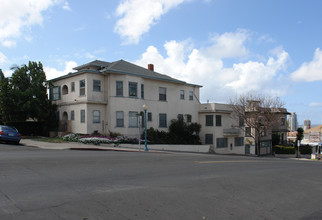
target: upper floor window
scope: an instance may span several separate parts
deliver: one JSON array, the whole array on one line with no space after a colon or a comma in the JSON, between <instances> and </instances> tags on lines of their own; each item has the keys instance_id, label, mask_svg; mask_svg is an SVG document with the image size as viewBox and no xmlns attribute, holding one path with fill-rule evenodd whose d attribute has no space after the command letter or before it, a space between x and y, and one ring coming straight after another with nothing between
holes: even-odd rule
<instances>
[{"instance_id":1,"label":"upper floor window","mask_svg":"<svg viewBox=\"0 0 322 220\"><path fill-rule=\"evenodd\" d=\"M100 92L101 90L101 81L99 80L93 80L93 91L95 91Z\"/></svg>"},{"instance_id":2,"label":"upper floor window","mask_svg":"<svg viewBox=\"0 0 322 220\"><path fill-rule=\"evenodd\" d=\"M206 115L206 126L213 126L213 115Z\"/></svg>"},{"instance_id":3,"label":"upper floor window","mask_svg":"<svg viewBox=\"0 0 322 220\"><path fill-rule=\"evenodd\" d=\"M68 89L67 85L64 85L62 88L62 95L64 95L68 94Z\"/></svg>"},{"instance_id":4,"label":"upper floor window","mask_svg":"<svg viewBox=\"0 0 322 220\"><path fill-rule=\"evenodd\" d=\"M98 110L93 110L93 123L100 123L100 111Z\"/></svg>"},{"instance_id":5,"label":"upper floor window","mask_svg":"<svg viewBox=\"0 0 322 220\"><path fill-rule=\"evenodd\" d=\"M123 96L123 81L116 81L116 96Z\"/></svg>"},{"instance_id":6,"label":"upper floor window","mask_svg":"<svg viewBox=\"0 0 322 220\"><path fill-rule=\"evenodd\" d=\"M51 99L54 100L60 100L60 86L55 86L57 87L54 87L50 90L52 91L51 95Z\"/></svg>"},{"instance_id":7,"label":"upper floor window","mask_svg":"<svg viewBox=\"0 0 322 220\"><path fill-rule=\"evenodd\" d=\"M75 92L75 82L71 82L71 92Z\"/></svg>"},{"instance_id":8,"label":"upper floor window","mask_svg":"<svg viewBox=\"0 0 322 220\"><path fill-rule=\"evenodd\" d=\"M180 120L184 120L184 118L183 114L178 114L177 119Z\"/></svg>"},{"instance_id":9,"label":"upper floor window","mask_svg":"<svg viewBox=\"0 0 322 220\"><path fill-rule=\"evenodd\" d=\"M222 126L222 116L220 115L216 115L216 126Z\"/></svg>"},{"instance_id":10,"label":"upper floor window","mask_svg":"<svg viewBox=\"0 0 322 220\"><path fill-rule=\"evenodd\" d=\"M85 94L85 80L80 80L79 83L79 94L80 96L84 96Z\"/></svg>"},{"instance_id":11,"label":"upper floor window","mask_svg":"<svg viewBox=\"0 0 322 220\"><path fill-rule=\"evenodd\" d=\"M129 82L129 97L137 97L137 84L139 83L133 82Z\"/></svg>"},{"instance_id":12,"label":"upper floor window","mask_svg":"<svg viewBox=\"0 0 322 220\"><path fill-rule=\"evenodd\" d=\"M189 100L193 100L193 91L189 91Z\"/></svg>"},{"instance_id":13,"label":"upper floor window","mask_svg":"<svg viewBox=\"0 0 322 220\"><path fill-rule=\"evenodd\" d=\"M180 90L180 99L184 100L182 99L184 99L184 94L185 96L184 91L185 90Z\"/></svg>"},{"instance_id":14,"label":"upper floor window","mask_svg":"<svg viewBox=\"0 0 322 220\"><path fill-rule=\"evenodd\" d=\"M284 126L286 124L286 120L283 116L281 119L281 126Z\"/></svg>"},{"instance_id":15,"label":"upper floor window","mask_svg":"<svg viewBox=\"0 0 322 220\"><path fill-rule=\"evenodd\" d=\"M144 84L141 84L141 98L144 99Z\"/></svg>"},{"instance_id":16,"label":"upper floor window","mask_svg":"<svg viewBox=\"0 0 322 220\"><path fill-rule=\"evenodd\" d=\"M245 136L247 137L251 137L252 135L251 131L251 127L245 127Z\"/></svg>"},{"instance_id":17,"label":"upper floor window","mask_svg":"<svg viewBox=\"0 0 322 220\"><path fill-rule=\"evenodd\" d=\"M116 114L116 127L124 127L124 112L122 111L117 111Z\"/></svg>"},{"instance_id":18,"label":"upper floor window","mask_svg":"<svg viewBox=\"0 0 322 220\"><path fill-rule=\"evenodd\" d=\"M162 87L159 87L159 100L162 101L166 101L166 88Z\"/></svg>"}]
</instances>

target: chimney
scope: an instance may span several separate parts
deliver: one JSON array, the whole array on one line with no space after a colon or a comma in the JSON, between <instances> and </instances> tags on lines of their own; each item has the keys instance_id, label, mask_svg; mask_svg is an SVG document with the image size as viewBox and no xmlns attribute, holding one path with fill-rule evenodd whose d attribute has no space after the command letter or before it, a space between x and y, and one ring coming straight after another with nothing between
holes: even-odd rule
<instances>
[{"instance_id":1,"label":"chimney","mask_svg":"<svg viewBox=\"0 0 322 220\"><path fill-rule=\"evenodd\" d=\"M152 71L154 71L154 65L152 64L148 64L148 69Z\"/></svg>"}]
</instances>

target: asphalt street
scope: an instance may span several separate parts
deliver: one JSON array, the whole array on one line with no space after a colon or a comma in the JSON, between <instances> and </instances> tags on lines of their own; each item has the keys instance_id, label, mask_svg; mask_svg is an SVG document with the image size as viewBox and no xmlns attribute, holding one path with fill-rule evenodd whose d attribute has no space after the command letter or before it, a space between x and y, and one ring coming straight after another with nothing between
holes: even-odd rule
<instances>
[{"instance_id":1,"label":"asphalt street","mask_svg":"<svg viewBox=\"0 0 322 220\"><path fill-rule=\"evenodd\" d=\"M60 150L47 150L18 145L12 145L0 144L0 219L30 219L34 220L53 219L79 220L118 219L189 219L193 220L202 219L322 219L322 161L305 161L286 159L231 156L185 153L119 152L112 151Z\"/></svg>"}]
</instances>

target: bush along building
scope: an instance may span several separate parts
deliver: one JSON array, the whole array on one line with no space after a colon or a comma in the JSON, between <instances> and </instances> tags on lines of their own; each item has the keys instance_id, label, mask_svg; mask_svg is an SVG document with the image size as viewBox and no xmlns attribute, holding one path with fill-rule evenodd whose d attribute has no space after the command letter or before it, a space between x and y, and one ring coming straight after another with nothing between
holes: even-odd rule
<instances>
[{"instance_id":1,"label":"bush along building","mask_svg":"<svg viewBox=\"0 0 322 220\"><path fill-rule=\"evenodd\" d=\"M230 116L233 112L230 104L209 103L205 104L200 103L199 92L202 86L188 83L154 71L154 66L150 63L147 69L123 60L112 62L105 62L97 60L77 67L75 72L50 80L50 99L58 106L57 117L59 124L58 132L62 134L71 132L85 134L99 133L106 135L117 133L131 137L138 137L142 134L144 125L143 114L143 105L147 106L147 128L152 128L161 131L168 131L172 119L183 118L186 123L201 123L201 130L199 134L202 144L210 145L210 151L217 153L247 154L252 152L245 145L245 129Z\"/></svg>"}]
</instances>

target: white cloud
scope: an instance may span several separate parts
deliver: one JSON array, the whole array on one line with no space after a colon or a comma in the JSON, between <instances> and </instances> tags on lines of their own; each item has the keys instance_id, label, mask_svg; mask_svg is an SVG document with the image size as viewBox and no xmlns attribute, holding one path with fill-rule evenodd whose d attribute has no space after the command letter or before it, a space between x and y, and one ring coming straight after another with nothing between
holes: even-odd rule
<instances>
[{"instance_id":1,"label":"white cloud","mask_svg":"<svg viewBox=\"0 0 322 220\"><path fill-rule=\"evenodd\" d=\"M77 63L73 61L67 61L69 62L65 62L65 69L62 71L60 71L54 68L50 67L44 67L44 72L45 70L47 80L48 80L62 76L67 74L71 72L73 72L73 68L77 66Z\"/></svg>"},{"instance_id":2,"label":"white cloud","mask_svg":"<svg viewBox=\"0 0 322 220\"><path fill-rule=\"evenodd\" d=\"M42 25L43 19L42 12L46 10L56 4L61 3L62 0L11 0L9 1L2 1L0 9L0 42L5 45L11 45L9 46L15 45L11 38L16 38L20 36L23 28L32 26L33 25Z\"/></svg>"},{"instance_id":3,"label":"white cloud","mask_svg":"<svg viewBox=\"0 0 322 220\"><path fill-rule=\"evenodd\" d=\"M16 46L16 42L14 41L6 40L5 39L2 43L3 46L8 47L12 47Z\"/></svg>"},{"instance_id":4,"label":"white cloud","mask_svg":"<svg viewBox=\"0 0 322 220\"><path fill-rule=\"evenodd\" d=\"M314 102L313 102L308 105L311 107L322 107L322 103Z\"/></svg>"},{"instance_id":5,"label":"white cloud","mask_svg":"<svg viewBox=\"0 0 322 220\"><path fill-rule=\"evenodd\" d=\"M300 68L295 71L291 75L292 80L297 81L305 81L309 82L322 80L322 52L318 47L315 51L314 56L312 61L308 63L303 63Z\"/></svg>"},{"instance_id":6,"label":"white cloud","mask_svg":"<svg viewBox=\"0 0 322 220\"><path fill-rule=\"evenodd\" d=\"M0 64L5 63L7 59L7 58L4 54L0 52Z\"/></svg>"},{"instance_id":7,"label":"white cloud","mask_svg":"<svg viewBox=\"0 0 322 220\"><path fill-rule=\"evenodd\" d=\"M224 58L248 58L249 50L245 46L245 42L249 37L248 33L244 31L238 31L234 33L225 33L221 35L216 35L212 40L212 44L207 47L199 48L194 48L190 41L178 42L174 41L166 42L164 47L168 55L164 58L154 46L150 46L142 56L141 59L136 61L137 64L145 67L150 63L155 64L155 71L183 80L190 83L199 84L204 86L201 90L201 97L204 98L217 101L225 101L232 95L252 90L260 90L264 92L277 94L282 92L278 86L279 72L285 69L290 56L281 48L274 49L272 55L263 62L249 60L243 63L236 63L229 67L225 67L224 62Z\"/></svg>"},{"instance_id":8,"label":"white cloud","mask_svg":"<svg viewBox=\"0 0 322 220\"><path fill-rule=\"evenodd\" d=\"M115 26L114 31L118 33L121 37L125 39L125 44L135 44L139 42L141 35L149 31L152 25L153 25L159 20L161 16L168 12L171 9L176 7L181 4L186 0L123 0L118 6L116 10L116 15L121 18L118 20Z\"/></svg>"},{"instance_id":9,"label":"white cloud","mask_svg":"<svg viewBox=\"0 0 322 220\"><path fill-rule=\"evenodd\" d=\"M68 2L66 1L65 1L63 6L62 7L63 9L67 11L71 11L71 9Z\"/></svg>"}]
</instances>

